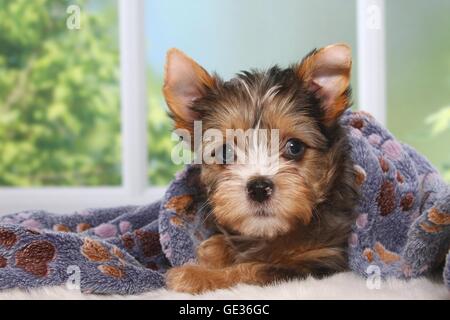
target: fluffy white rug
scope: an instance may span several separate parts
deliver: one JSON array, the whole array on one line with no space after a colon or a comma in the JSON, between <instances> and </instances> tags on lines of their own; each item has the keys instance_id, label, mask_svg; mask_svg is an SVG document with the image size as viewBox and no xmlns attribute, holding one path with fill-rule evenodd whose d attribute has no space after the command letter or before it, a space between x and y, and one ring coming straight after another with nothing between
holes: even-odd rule
<instances>
[{"instance_id":1,"label":"fluffy white rug","mask_svg":"<svg viewBox=\"0 0 450 320\"><path fill-rule=\"evenodd\" d=\"M373 283L368 285L366 281L352 272L338 274L322 280L309 278L305 280L299 280L276 284L271 286L263 287L244 285L239 285L233 288L225 290L219 290L195 296L187 294L177 293L162 289L140 295L130 296L109 296L85 295L73 290L69 290L64 287L42 288L28 291L14 290L0 291L0 300L23 299L139 299L262 299L381 299L450 299L450 294L443 284L434 282L428 279L417 279L409 281L404 281L396 279L389 279L380 283L379 288L373 288Z\"/></svg>"}]
</instances>

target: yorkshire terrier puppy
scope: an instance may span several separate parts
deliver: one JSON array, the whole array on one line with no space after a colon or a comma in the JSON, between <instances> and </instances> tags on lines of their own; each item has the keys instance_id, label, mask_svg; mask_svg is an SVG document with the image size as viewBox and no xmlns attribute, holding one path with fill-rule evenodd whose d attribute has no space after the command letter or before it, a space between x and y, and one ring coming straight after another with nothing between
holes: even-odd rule
<instances>
[{"instance_id":1,"label":"yorkshire terrier puppy","mask_svg":"<svg viewBox=\"0 0 450 320\"><path fill-rule=\"evenodd\" d=\"M350 75L351 71L351 50L346 44L336 44L312 52L296 64L284 70L276 66L264 71L242 72L229 81L223 81L216 75L211 75L190 58L176 48L168 51L163 92L176 127L194 132L194 121L202 121L202 131L212 128L220 130L226 136L226 129L278 129L278 155L275 160L269 154L265 160L256 164L228 160L230 151L239 155L234 144L222 143L214 148L220 152L223 163L201 164L201 179L206 188L212 216L220 231L202 243L197 250L197 264L171 268L166 275L168 287L174 290L193 293L228 287L241 283L264 285L274 281L309 276L322 276L347 269L346 247L354 218L353 211L357 196L355 178L346 135L338 120L351 103ZM244 148L249 153L266 154L266 143L251 143Z\"/></svg>"}]
</instances>

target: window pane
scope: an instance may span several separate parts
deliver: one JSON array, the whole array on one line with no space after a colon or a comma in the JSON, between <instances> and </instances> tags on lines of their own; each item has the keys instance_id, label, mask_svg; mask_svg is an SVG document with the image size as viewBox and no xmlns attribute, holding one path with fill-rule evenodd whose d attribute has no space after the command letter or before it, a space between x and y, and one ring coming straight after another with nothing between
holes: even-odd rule
<instances>
[{"instance_id":1,"label":"window pane","mask_svg":"<svg viewBox=\"0 0 450 320\"><path fill-rule=\"evenodd\" d=\"M13 1L0 1L0 186L91 186L120 184L120 126L118 70L117 5L116 0L43 0L39 1L15 0Z\"/></svg>"},{"instance_id":2,"label":"window pane","mask_svg":"<svg viewBox=\"0 0 450 320\"><path fill-rule=\"evenodd\" d=\"M415 0L397 0L395 1L386 1L387 27L387 64L388 104L388 125L395 135L400 139L412 145L425 155L445 174L450 182L450 151L449 147L450 135L450 67L450 20L448 15L450 11L450 2L446 0L431 0L427 1Z\"/></svg>"},{"instance_id":3,"label":"window pane","mask_svg":"<svg viewBox=\"0 0 450 320\"><path fill-rule=\"evenodd\" d=\"M170 121L164 114L165 106L161 91L165 53L170 47L177 47L192 57L210 71L216 71L225 78L230 78L238 71L251 68L265 68L275 64L285 66L297 61L314 48L338 42L346 42L356 48L355 1L329 0L315 1L288 0L276 1L270 0L192 1L174 0L170 1L160 0L147 0L146 12L150 90L150 110L149 114L150 132L150 181L154 184L163 184L170 180L176 167L171 164L170 153L173 143L170 139ZM352 75L355 79L355 69Z\"/></svg>"}]
</instances>

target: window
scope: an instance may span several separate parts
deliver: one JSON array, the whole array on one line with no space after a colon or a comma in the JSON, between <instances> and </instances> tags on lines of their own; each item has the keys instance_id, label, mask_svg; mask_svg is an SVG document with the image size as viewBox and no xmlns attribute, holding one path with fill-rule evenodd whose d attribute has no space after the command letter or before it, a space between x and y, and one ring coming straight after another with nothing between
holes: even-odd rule
<instances>
[{"instance_id":1,"label":"window","mask_svg":"<svg viewBox=\"0 0 450 320\"><path fill-rule=\"evenodd\" d=\"M147 0L145 11L149 89L149 128L150 180L152 184L164 185L173 178L173 173L180 168L171 164L170 154L172 143L170 135L171 122L165 114L166 108L161 91L166 51L172 47L177 47L192 57L209 71L215 71L225 78L229 78L239 71L251 68L266 68L274 64L286 66L297 61L313 49L337 42L346 42L356 49L356 32L355 25L356 9L354 1L329 0L313 1L283 0L279 1L267 0L245 0L217 1L201 0L188 2L181 0ZM353 86L356 86L357 73L355 65Z\"/></svg>"},{"instance_id":2,"label":"window","mask_svg":"<svg viewBox=\"0 0 450 320\"><path fill-rule=\"evenodd\" d=\"M446 177L450 182L450 152L449 148L450 134L450 45L448 39L450 27L450 21L448 17L450 10L450 2L445 0L433 0L424 2L419 0L386 1L386 25L388 30L387 37L387 72L388 126L399 139L413 146L428 157L431 161Z\"/></svg>"},{"instance_id":3,"label":"window","mask_svg":"<svg viewBox=\"0 0 450 320\"><path fill-rule=\"evenodd\" d=\"M159 198L179 167L171 163L171 125L161 91L165 53L170 47L177 47L193 57L208 70L216 71L226 79L244 68L264 68L276 63L285 66L298 60L313 48L337 42L347 42L352 46L354 59L353 80L355 107L370 111L400 138L424 152L450 180L450 153L442 145L449 140L450 106L450 47L443 39L447 36L450 25L444 14L450 9L446 0L419 1L402 0L394 1L372 0L347 1L337 0L303 1L297 0L196 1L190 2L179 0L42 0L39 4L26 0L12 0L0 2L0 161L0 214L34 208L41 208L59 212L69 212L79 208L147 203Z\"/></svg>"},{"instance_id":4,"label":"window","mask_svg":"<svg viewBox=\"0 0 450 320\"><path fill-rule=\"evenodd\" d=\"M117 28L117 2L109 0L79 1L40 1L15 0L3 1L0 5L0 83L0 161L0 185L17 187L60 186L82 186L121 185L120 165L119 62ZM67 10L72 3L83 7L79 17L81 23L79 31L76 25L70 26L65 23L69 16Z\"/></svg>"}]
</instances>

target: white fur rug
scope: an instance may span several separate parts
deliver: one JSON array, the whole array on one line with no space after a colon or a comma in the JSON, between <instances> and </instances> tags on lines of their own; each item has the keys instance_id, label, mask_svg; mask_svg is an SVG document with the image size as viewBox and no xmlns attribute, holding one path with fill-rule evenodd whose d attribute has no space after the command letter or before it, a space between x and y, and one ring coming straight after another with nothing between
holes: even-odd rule
<instances>
[{"instance_id":1,"label":"white fur rug","mask_svg":"<svg viewBox=\"0 0 450 320\"><path fill-rule=\"evenodd\" d=\"M406 281L391 279L379 283L378 288L373 288L373 283L368 285L366 280L352 273L348 272L335 275L326 279L319 280L311 278L272 285L273 286L262 287L246 285L239 285L230 289L211 292L196 296L173 292L162 289L135 296L108 296L86 295L74 290L69 290L64 287L41 288L28 291L14 290L0 291L0 300L25 299L130 299L250 299L370 299L450 299L450 293L443 284L434 282L425 278Z\"/></svg>"}]
</instances>

